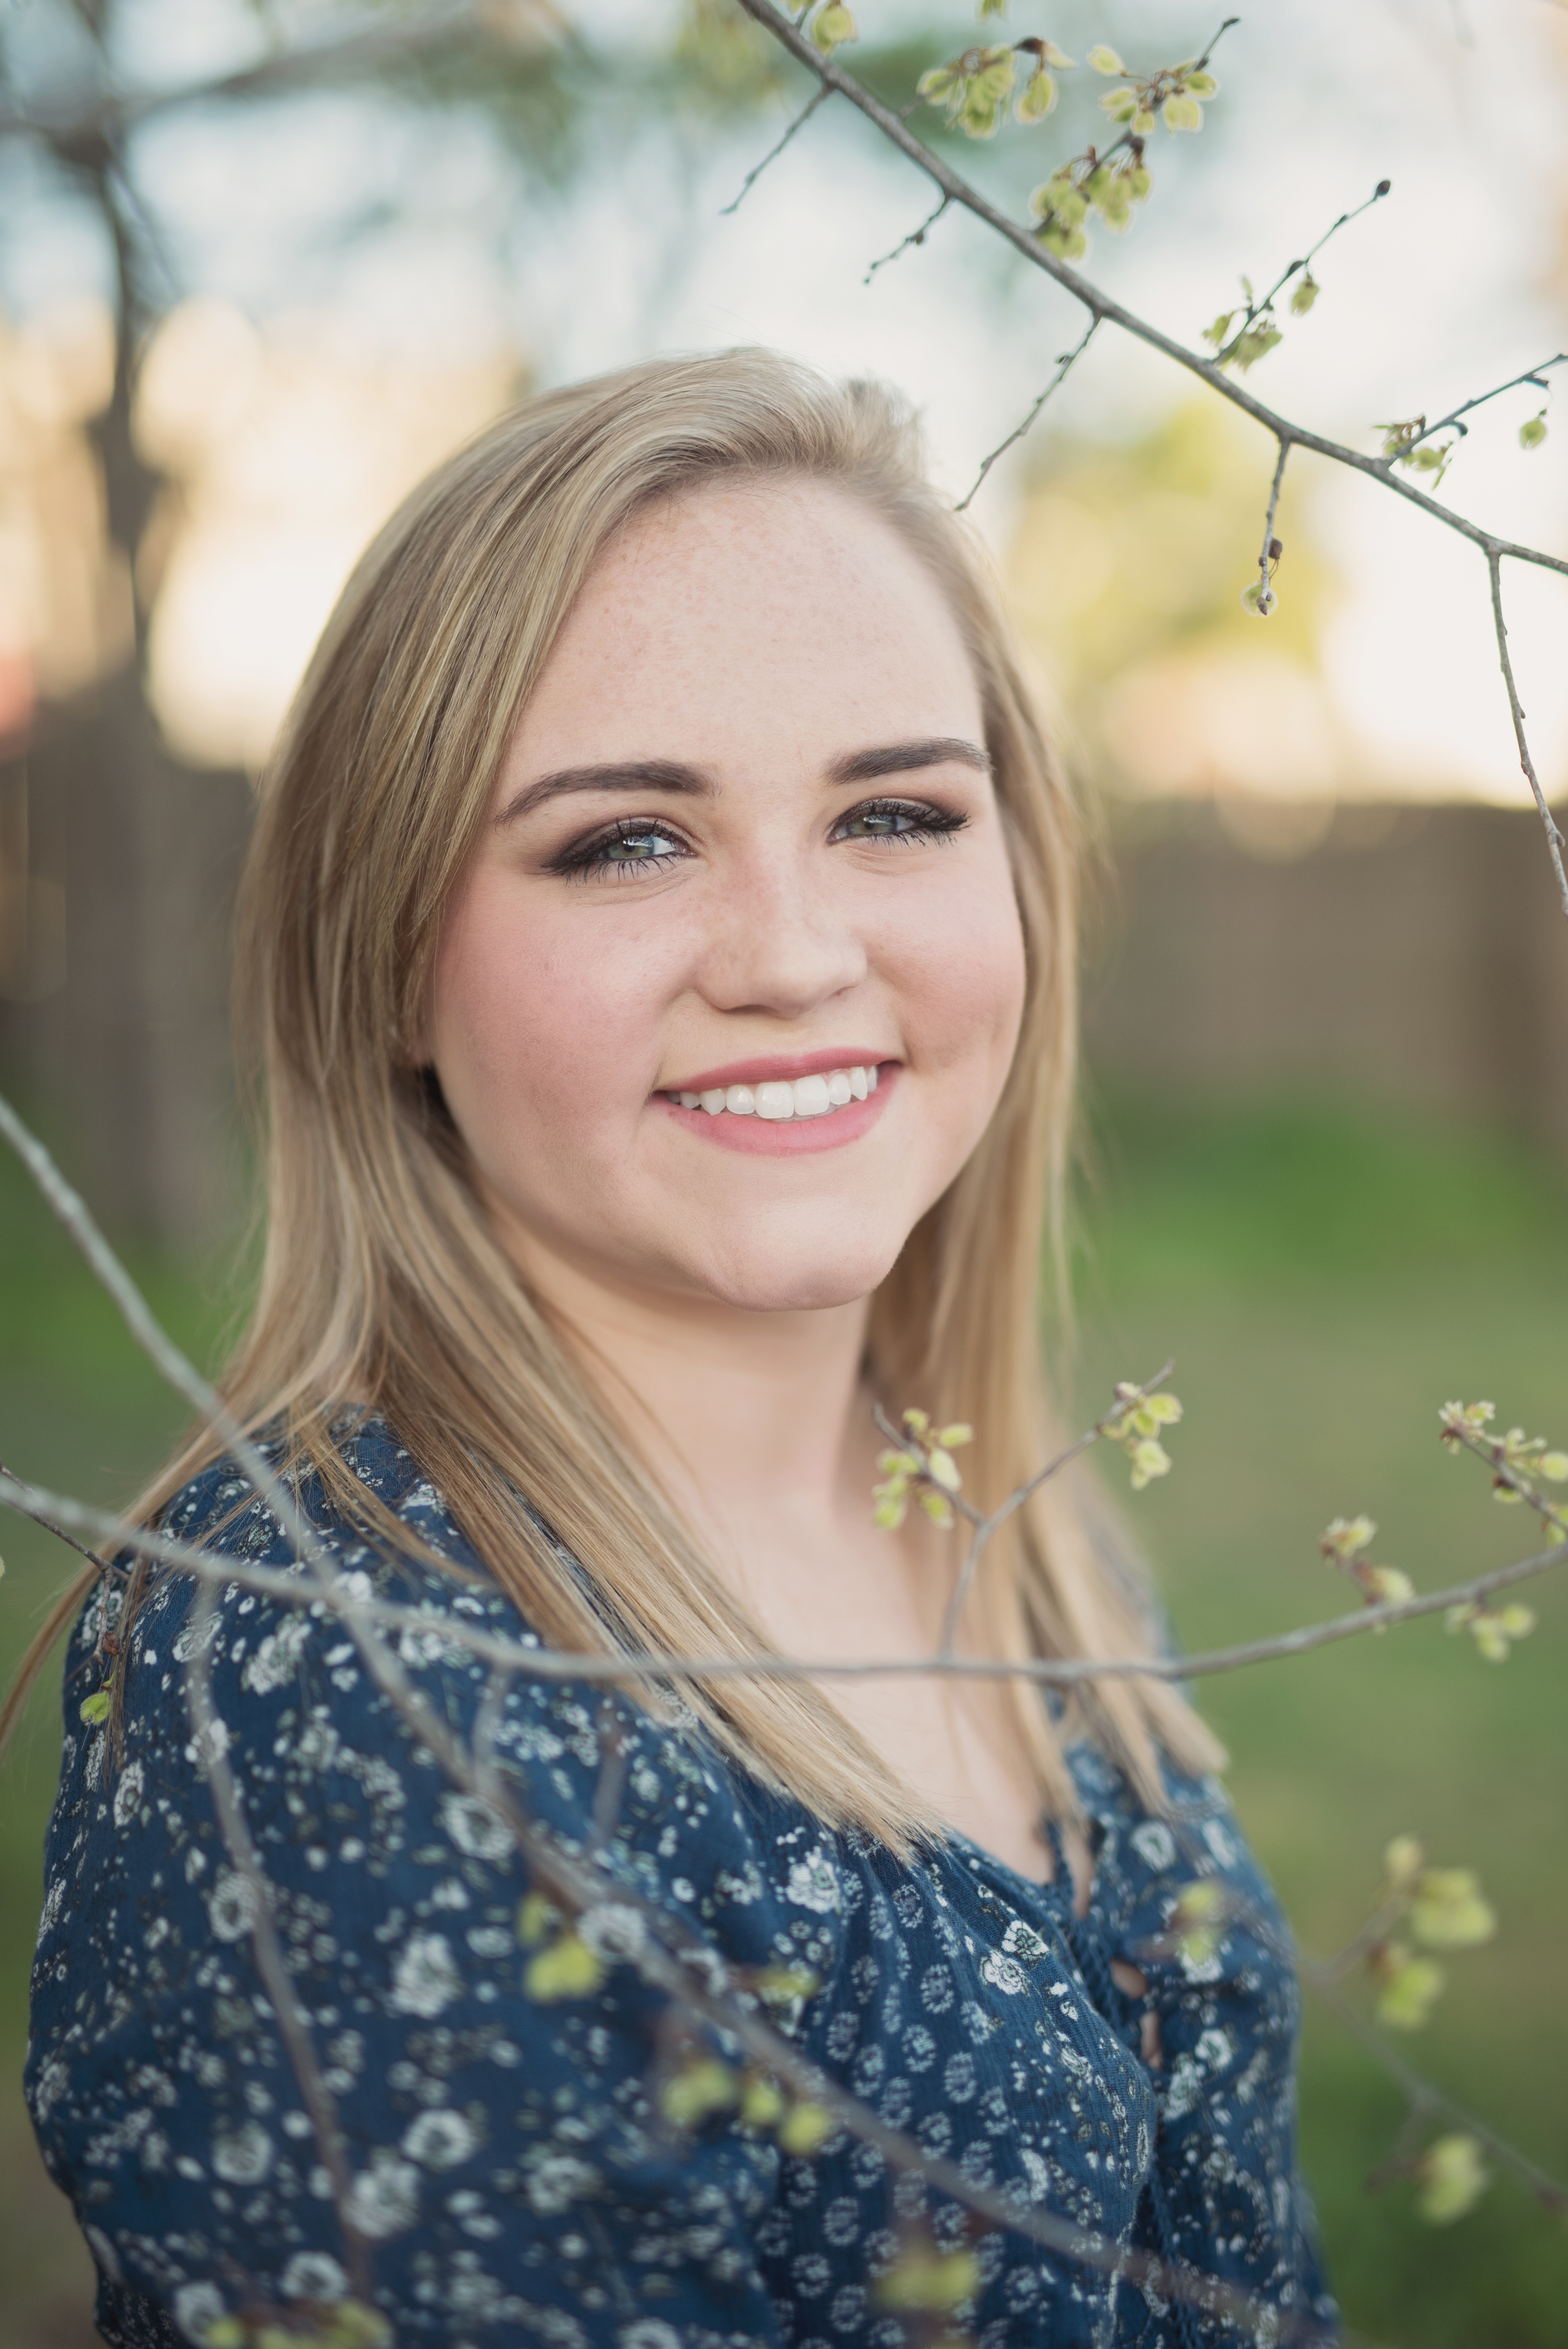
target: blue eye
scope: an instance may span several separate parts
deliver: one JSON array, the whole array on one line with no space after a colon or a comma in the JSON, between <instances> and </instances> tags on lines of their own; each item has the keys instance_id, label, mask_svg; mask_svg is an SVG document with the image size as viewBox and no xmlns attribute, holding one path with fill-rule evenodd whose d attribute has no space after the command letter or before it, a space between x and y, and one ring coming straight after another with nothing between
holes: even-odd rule
<instances>
[{"instance_id":1,"label":"blue eye","mask_svg":"<svg viewBox=\"0 0 1568 2349\"><path fill-rule=\"evenodd\" d=\"M928 803L882 800L863 803L841 819L832 836L839 840L895 840L913 844L927 843L953 833L965 827L968 819L963 814Z\"/></svg>"},{"instance_id":2,"label":"blue eye","mask_svg":"<svg viewBox=\"0 0 1568 2349\"><path fill-rule=\"evenodd\" d=\"M624 820L567 848L552 861L552 870L578 879L610 874L629 875L637 871L661 867L686 854L685 842L649 821Z\"/></svg>"},{"instance_id":3,"label":"blue eye","mask_svg":"<svg viewBox=\"0 0 1568 2349\"><path fill-rule=\"evenodd\" d=\"M599 853L604 861L614 863L653 862L677 852L678 844L666 835L651 830L621 833L602 843Z\"/></svg>"}]
</instances>

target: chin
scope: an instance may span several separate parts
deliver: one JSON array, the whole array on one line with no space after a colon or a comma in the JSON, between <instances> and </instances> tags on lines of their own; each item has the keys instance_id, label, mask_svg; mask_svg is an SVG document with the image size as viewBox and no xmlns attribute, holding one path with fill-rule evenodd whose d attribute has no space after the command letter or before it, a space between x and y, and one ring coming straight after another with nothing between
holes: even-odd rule
<instances>
[{"instance_id":1,"label":"chin","mask_svg":"<svg viewBox=\"0 0 1568 2349\"><path fill-rule=\"evenodd\" d=\"M831 1250L791 1250L763 1245L688 1268L688 1284L715 1301L746 1312L778 1313L829 1309L860 1302L879 1286L896 1260L899 1249L882 1241L880 1245Z\"/></svg>"}]
</instances>

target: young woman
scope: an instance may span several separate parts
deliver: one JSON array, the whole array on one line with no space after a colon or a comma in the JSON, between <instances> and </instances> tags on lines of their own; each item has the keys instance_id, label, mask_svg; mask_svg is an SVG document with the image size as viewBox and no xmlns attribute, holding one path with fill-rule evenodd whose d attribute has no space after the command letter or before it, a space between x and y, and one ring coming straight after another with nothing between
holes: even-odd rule
<instances>
[{"instance_id":1,"label":"young woman","mask_svg":"<svg viewBox=\"0 0 1568 2349\"><path fill-rule=\"evenodd\" d=\"M1050 1447L1037 1339L1041 1246L1060 1183L1073 1078L1075 825L972 543L921 476L910 426L882 394L748 352L652 365L529 402L444 468L392 520L344 592L265 790L242 895L238 1004L270 1119L267 1257L254 1319L224 1384L356 1586L428 1612L403 1665L457 1735L480 1735L522 1812L707 1942L734 1985L802 1968L789 2029L805 2056L975 2185L1235 2282L1296 2318L1329 2323L1293 2154L1294 1988L1283 1925L1213 1783L1214 1742L1166 1682L1112 1677L1056 1711L1023 1681L724 1678L643 1695L490 1675L440 1625L459 1619L574 1651L913 1659L934 1651L958 1560L953 1537L916 1513L892 1536L872 1524L878 1404L973 1423L965 1489L995 1506ZM839 2127L814 2147L718 2087L706 2113L666 2093L702 2040L610 1934L574 1982L539 1972L542 1914L506 1825L446 1778L335 1622L227 1584L204 1627L186 1576L159 1573L123 1616L115 1721L83 1723L100 1623L90 1603L74 1640L27 2077L41 2142L98 2261L103 2334L129 2344L351 2339L350 2276L401 2344L716 2349L718 2344L887 2344L935 2337L885 2282L912 2240L976 2247L952 2334L1002 2344L1196 2344L1222 2326L963 2211ZM1153 1612L1086 1487L1049 1485L990 1547L958 1645L1007 1658L1150 1653ZM352 2174L347 2234L253 1954L251 1898L221 1835L181 1687L196 1639ZM290 1562L278 1519L201 1435L147 1502L170 1533L240 1560ZM1170 1932L1179 1894L1197 1878L1222 1888L1212 1951Z\"/></svg>"}]
</instances>

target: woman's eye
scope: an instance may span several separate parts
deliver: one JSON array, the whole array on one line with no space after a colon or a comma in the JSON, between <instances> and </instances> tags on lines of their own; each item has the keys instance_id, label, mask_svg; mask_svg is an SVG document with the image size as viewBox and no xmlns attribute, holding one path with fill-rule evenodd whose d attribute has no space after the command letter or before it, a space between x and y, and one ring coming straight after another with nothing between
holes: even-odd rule
<instances>
[{"instance_id":1,"label":"woman's eye","mask_svg":"<svg viewBox=\"0 0 1568 2349\"><path fill-rule=\"evenodd\" d=\"M859 807L840 820L832 834L835 839L867 840L895 839L916 844L955 833L968 822L965 815L927 803L880 801Z\"/></svg>"},{"instance_id":2,"label":"woman's eye","mask_svg":"<svg viewBox=\"0 0 1568 2349\"><path fill-rule=\"evenodd\" d=\"M686 854L686 843L656 823L627 821L570 847L552 861L554 870L580 877L598 874L659 867Z\"/></svg>"}]
</instances>

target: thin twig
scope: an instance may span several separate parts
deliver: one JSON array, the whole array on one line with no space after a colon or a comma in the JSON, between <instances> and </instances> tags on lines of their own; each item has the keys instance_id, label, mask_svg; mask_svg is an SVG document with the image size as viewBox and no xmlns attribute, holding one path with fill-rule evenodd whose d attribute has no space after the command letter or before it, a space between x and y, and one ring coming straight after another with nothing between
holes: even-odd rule
<instances>
[{"instance_id":1,"label":"thin twig","mask_svg":"<svg viewBox=\"0 0 1568 2349\"><path fill-rule=\"evenodd\" d=\"M88 1562L95 1566L106 1578L124 1578L127 1570L103 1557L63 1526L40 1515L35 1520L42 1529L49 1532ZM24 1481L17 1477L0 1459L0 1478L15 1484L24 1492L29 1489Z\"/></svg>"},{"instance_id":2,"label":"thin twig","mask_svg":"<svg viewBox=\"0 0 1568 2349\"><path fill-rule=\"evenodd\" d=\"M645 1682L750 1678L758 1680L963 1677L991 1681L1017 1679L1050 1686L1130 1676L1181 1682L1293 1656L1475 1601L1568 1563L1568 1545L1562 1543L1450 1587L1398 1603L1362 1607L1355 1612L1232 1647L1178 1656L1014 1659L955 1656L806 1660L795 1657L685 1656L657 1652L574 1652L522 1645L430 1610L381 1600L359 1600L338 1583L202 1550L48 1491L30 1492L0 1476L0 1505L42 1524L47 1516L175 1568L214 1581L232 1580L298 1609L322 1604L346 1618L356 1609L366 1620L391 1631L438 1632L440 1639L525 1680L546 1682Z\"/></svg>"},{"instance_id":3,"label":"thin twig","mask_svg":"<svg viewBox=\"0 0 1568 2349\"><path fill-rule=\"evenodd\" d=\"M791 122L777 143L747 175L735 199L721 209L720 217L731 216L736 212L745 197L762 174L792 140L831 93L830 88L825 86L819 88L799 114Z\"/></svg>"},{"instance_id":4,"label":"thin twig","mask_svg":"<svg viewBox=\"0 0 1568 2349\"><path fill-rule=\"evenodd\" d=\"M991 469L1006 451L1027 434L1044 408L1086 350L1101 323L1099 316L1094 316L1076 347L1059 356L1057 372L1036 399L1024 419L983 460L974 482L955 509L960 513L968 508L983 485Z\"/></svg>"},{"instance_id":5,"label":"thin twig","mask_svg":"<svg viewBox=\"0 0 1568 2349\"><path fill-rule=\"evenodd\" d=\"M1560 354L1464 402L1446 416L1427 426L1404 445L1402 454L1445 429L1455 429L1461 437L1468 437L1468 428L1461 420L1466 415L1512 389L1527 384L1548 390L1552 388L1543 379L1550 369L1568 363L1568 354ZM1391 455L1383 460L1386 465L1397 461L1396 456Z\"/></svg>"},{"instance_id":6,"label":"thin twig","mask_svg":"<svg viewBox=\"0 0 1568 2349\"><path fill-rule=\"evenodd\" d=\"M1521 705L1508 644L1508 634L1502 605L1500 551L1489 549L1487 558L1497 646L1521 765L1531 789L1547 836L1548 846L1565 914L1568 914L1568 874L1564 870L1563 854L1563 836L1551 811L1536 772L1524 730L1525 715Z\"/></svg>"},{"instance_id":7,"label":"thin twig","mask_svg":"<svg viewBox=\"0 0 1568 2349\"><path fill-rule=\"evenodd\" d=\"M1257 607L1259 616L1270 616L1277 600L1273 589L1272 577L1275 544L1274 525L1290 443L1282 440L1279 445L1277 460L1273 476L1259 559L1259 587Z\"/></svg>"},{"instance_id":8,"label":"thin twig","mask_svg":"<svg viewBox=\"0 0 1568 2349\"><path fill-rule=\"evenodd\" d=\"M1385 178L1379 181L1372 194L1359 205L1342 214L1305 253L1287 265L1266 294L1255 303L1248 302L1245 315L1249 323L1271 310L1275 298L1299 271L1309 269L1312 262L1334 236L1387 196L1391 191L1391 181Z\"/></svg>"},{"instance_id":9,"label":"thin twig","mask_svg":"<svg viewBox=\"0 0 1568 2349\"><path fill-rule=\"evenodd\" d=\"M923 246L929 232L944 215L952 199L944 193L935 208L916 230L904 236L895 247L872 263L862 282L868 285L881 270L898 259L907 249Z\"/></svg>"}]
</instances>

